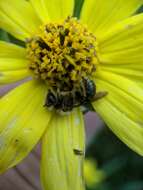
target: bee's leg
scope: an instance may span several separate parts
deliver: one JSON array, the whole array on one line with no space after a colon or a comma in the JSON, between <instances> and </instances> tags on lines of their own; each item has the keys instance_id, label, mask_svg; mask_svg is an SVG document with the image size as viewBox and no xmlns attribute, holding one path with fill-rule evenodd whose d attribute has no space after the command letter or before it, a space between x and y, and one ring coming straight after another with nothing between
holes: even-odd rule
<instances>
[{"instance_id":1,"label":"bee's leg","mask_svg":"<svg viewBox=\"0 0 143 190\"><path fill-rule=\"evenodd\" d=\"M92 97L91 101L96 101L106 96L108 93L107 91L99 91L101 92L97 92L93 98Z\"/></svg>"},{"instance_id":2,"label":"bee's leg","mask_svg":"<svg viewBox=\"0 0 143 190\"><path fill-rule=\"evenodd\" d=\"M85 100L85 95L83 95L83 89L79 88L78 90L78 88L74 90L73 94L73 98L74 102L73 103L74 107L77 107L82 105Z\"/></svg>"},{"instance_id":3,"label":"bee's leg","mask_svg":"<svg viewBox=\"0 0 143 190\"><path fill-rule=\"evenodd\" d=\"M80 84L80 92L84 98L85 96L86 98L86 91L85 84L85 80L83 78Z\"/></svg>"},{"instance_id":4,"label":"bee's leg","mask_svg":"<svg viewBox=\"0 0 143 190\"><path fill-rule=\"evenodd\" d=\"M54 108L57 110L60 110L62 107L63 97L61 95L57 94L57 100L55 106L54 104Z\"/></svg>"},{"instance_id":5,"label":"bee's leg","mask_svg":"<svg viewBox=\"0 0 143 190\"><path fill-rule=\"evenodd\" d=\"M62 104L61 108L63 112L72 111L73 107L73 97L70 91L66 91L68 92L63 92Z\"/></svg>"},{"instance_id":6,"label":"bee's leg","mask_svg":"<svg viewBox=\"0 0 143 190\"><path fill-rule=\"evenodd\" d=\"M90 111L95 111L91 103L92 102L85 102L85 103L81 105L81 109L83 113L84 114L88 113Z\"/></svg>"},{"instance_id":7,"label":"bee's leg","mask_svg":"<svg viewBox=\"0 0 143 190\"><path fill-rule=\"evenodd\" d=\"M49 88L48 94L47 94L44 106L50 107L55 105L57 100L56 101L57 97L56 99L56 94L51 90Z\"/></svg>"}]
</instances>

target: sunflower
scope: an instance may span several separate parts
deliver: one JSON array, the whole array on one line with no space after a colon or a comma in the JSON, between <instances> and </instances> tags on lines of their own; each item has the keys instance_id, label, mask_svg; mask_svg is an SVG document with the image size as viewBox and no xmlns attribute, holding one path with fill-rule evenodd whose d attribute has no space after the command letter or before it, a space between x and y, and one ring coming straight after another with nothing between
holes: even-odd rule
<instances>
[{"instance_id":1,"label":"sunflower","mask_svg":"<svg viewBox=\"0 0 143 190\"><path fill-rule=\"evenodd\" d=\"M0 0L0 27L18 39L24 42L25 46L23 47L11 43L0 41L0 84L3 85L18 81L27 78L23 83L0 99L0 172L3 172L19 163L32 149L39 140L42 139L41 179L44 189L57 190L75 190L84 189L84 181L82 177L82 172L85 146L83 114L81 106L86 108L90 105L103 119L114 133L131 148L142 156L143 154L143 118L142 114L143 110L143 39L143 13L134 15L143 4L143 0L114 0L110 1L104 0L85 0L81 9L80 17L76 18L75 13L75 4L74 0L26 0Z\"/></svg>"}]
</instances>

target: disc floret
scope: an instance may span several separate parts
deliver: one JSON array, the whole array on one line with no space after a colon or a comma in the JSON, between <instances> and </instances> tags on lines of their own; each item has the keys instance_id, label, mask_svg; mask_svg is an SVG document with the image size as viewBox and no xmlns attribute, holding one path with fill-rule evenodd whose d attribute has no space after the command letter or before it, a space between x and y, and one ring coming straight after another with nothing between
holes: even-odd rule
<instances>
[{"instance_id":1,"label":"disc floret","mask_svg":"<svg viewBox=\"0 0 143 190\"><path fill-rule=\"evenodd\" d=\"M80 82L83 77L90 76L96 69L97 60L96 55L96 39L94 35L89 32L85 26L84 26L75 18L68 17L66 20L60 23L50 23L45 25L41 27L38 33L33 37L27 41L27 45L28 57L30 60L29 69L32 70L35 76L43 80L51 86L56 87L60 89L67 88L65 89L70 89L76 84Z\"/></svg>"}]
</instances>

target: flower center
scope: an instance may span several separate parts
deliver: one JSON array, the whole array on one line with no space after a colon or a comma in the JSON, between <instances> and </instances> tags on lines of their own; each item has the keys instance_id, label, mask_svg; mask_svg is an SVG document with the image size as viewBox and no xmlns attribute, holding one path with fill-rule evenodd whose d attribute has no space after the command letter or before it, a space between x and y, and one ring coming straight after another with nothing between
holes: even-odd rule
<instances>
[{"instance_id":1,"label":"flower center","mask_svg":"<svg viewBox=\"0 0 143 190\"><path fill-rule=\"evenodd\" d=\"M34 74L35 77L40 79L46 82L49 89L48 93L47 98L48 103L45 104L48 106L53 105L57 109L61 106L63 106L63 103L56 103L56 106L53 102L57 101L57 96L60 96L60 101L65 101L66 97L69 102L69 93L71 97L75 96L75 91L81 91L77 95L79 100L79 96L86 96L84 91L86 91L85 87L90 83L91 88L96 88L90 79L90 78L94 73L96 69L97 62L96 51L96 39L94 35L88 31L86 27L81 24L77 19L69 16L66 20L60 23L49 23L41 27L38 33L33 37L27 40L27 47L28 57L30 61L29 68ZM73 107L81 103L76 103L72 103ZM61 100L61 93L63 97L64 95L63 100ZM63 108L60 109L64 110Z\"/></svg>"}]
</instances>

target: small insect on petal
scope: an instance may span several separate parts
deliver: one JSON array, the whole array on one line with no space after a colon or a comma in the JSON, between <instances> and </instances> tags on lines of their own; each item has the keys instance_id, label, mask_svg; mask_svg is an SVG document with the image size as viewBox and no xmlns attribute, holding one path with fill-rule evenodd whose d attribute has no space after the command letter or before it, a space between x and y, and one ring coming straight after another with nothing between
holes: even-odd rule
<instances>
[{"instance_id":1,"label":"small insect on petal","mask_svg":"<svg viewBox=\"0 0 143 190\"><path fill-rule=\"evenodd\" d=\"M83 156L84 154L85 153L81 150L77 149L73 149L74 154L78 156Z\"/></svg>"}]
</instances>

